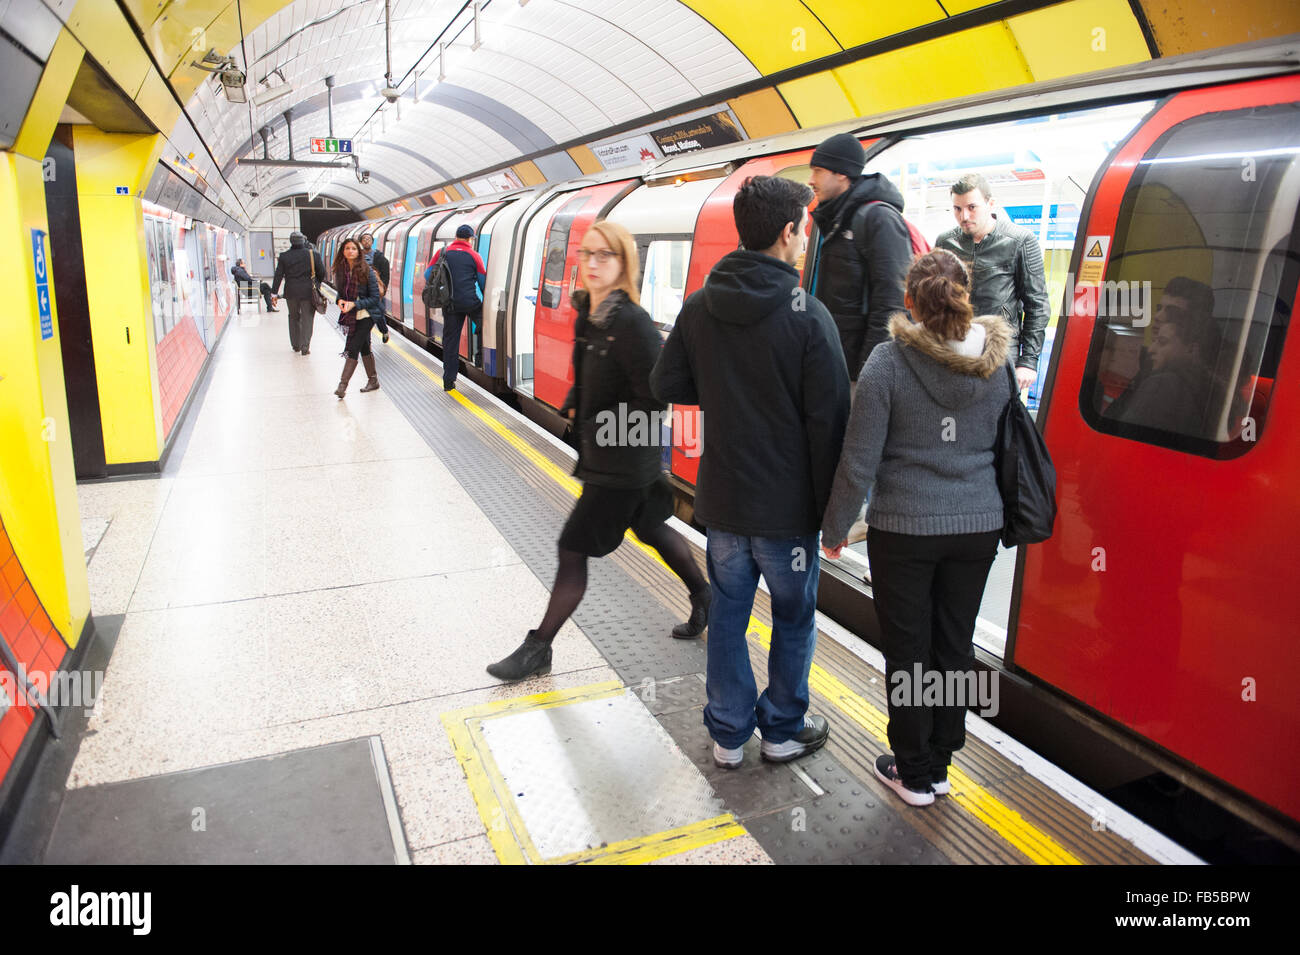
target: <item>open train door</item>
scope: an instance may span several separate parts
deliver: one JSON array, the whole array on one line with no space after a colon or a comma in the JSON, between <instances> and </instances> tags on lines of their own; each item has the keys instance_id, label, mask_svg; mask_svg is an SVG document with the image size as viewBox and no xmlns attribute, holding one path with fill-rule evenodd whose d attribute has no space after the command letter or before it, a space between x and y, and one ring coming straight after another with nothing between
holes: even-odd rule
<instances>
[{"instance_id":1,"label":"open train door","mask_svg":"<svg viewBox=\"0 0 1300 955\"><path fill-rule=\"evenodd\" d=\"M1064 331L1059 334L1040 422L1057 469L1059 513L1054 535L1044 544L1021 547L1022 577L1005 660L1258 800L1300 820L1300 793L1285 768L1300 754L1300 654L1295 653L1295 567L1300 566L1300 497L1294 491L1300 388L1273 386L1278 377L1293 384L1300 375L1295 349L1283 354L1283 339L1300 282L1300 78L1292 76L1182 92L1165 100L1122 142L1093 185L1074 249Z\"/></svg>"},{"instance_id":2,"label":"open train door","mask_svg":"<svg viewBox=\"0 0 1300 955\"><path fill-rule=\"evenodd\" d=\"M575 315L570 298L577 287L578 267L576 254L587 230L610 204L635 187L636 180L622 180L586 187L573 193L556 211L549 225L543 253L542 270L534 321L534 396L556 409L560 408L573 383L571 360L574 338Z\"/></svg>"}]
</instances>

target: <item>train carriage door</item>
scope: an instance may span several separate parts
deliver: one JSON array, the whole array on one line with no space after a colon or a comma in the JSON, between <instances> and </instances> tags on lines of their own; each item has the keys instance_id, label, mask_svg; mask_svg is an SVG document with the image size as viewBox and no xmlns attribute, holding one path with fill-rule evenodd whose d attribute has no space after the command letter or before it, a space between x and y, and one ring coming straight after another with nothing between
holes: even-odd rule
<instances>
[{"instance_id":1,"label":"train carriage door","mask_svg":"<svg viewBox=\"0 0 1300 955\"><path fill-rule=\"evenodd\" d=\"M1294 687L1300 679L1295 643L1295 567L1300 565L1300 495L1294 494L1296 388L1274 385L1300 376L1294 349L1284 353L1284 338L1300 280L1300 79L1289 77L1183 92L1168 99L1126 140L1097 183L1074 252L1072 305L1042 422L1057 470L1059 515L1052 539L1026 549L1010 662L1252 796L1300 819L1300 794L1282 767L1296 755L1296 735L1277 740L1273 726L1300 727L1300 696L1288 691L1265 700L1262 687Z\"/></svg>"},{"instance_id":2,"label":"train carriage door","mask_svg":"<svg viewBox=\"0 0 1300 955\"><path fill-rule=\"evenodd\" d=\"M417 243L417 258L412 283L413 294L412 305L412 327L431 342L435 336L436 331L440 331L440 320L435 330L434 317L423 303L422 294L425 285L424 274L437 248L441 248L442 243L437 241L435 237L441 224L452 212L443 208L421 220L414 232L418 234Z\"/></svg>"},{"instance_id":3,"label":"train carriage door","mask_svg":"<svg viewBox=\"0 0 1300 955\"><path fill-rule=\"evenodd\" d=\"M950 186L964 178L979 175L989 184L994 214L1036 234L1047 288L1047 321L1038 364L1039 378L1029 391L1029 407L1035 409L1054 345L1060 302L1068 280L1069 264L1088 187L1113 150L1151 110L1151 101L980 124L909 136L884 147L869 157L865 172L882 174L901 191L905 217L933 243L956 227ZM1004 656L1016 574L1017 549L1000 549L986 585L974 640L981 649L998 657ZM1010 265L978 260L978 244L974 264L974 282L997 279L993 269L1011 269ZM867 547L864 541L846 548L848 564L860 563L864 573Z\"/></svg>"},{"instance_id":4,"label":"train carriage door","mask_svg":"<svg viewBox=\"0 0 1300 955\"><path fill-rule=\"evenodd\" d=\"M692 253L693 235L701 208L712 193L722 185L727 173L725 165L683 176L669 177L639 186L609 211L608 218L628 229L636 239L640 266L639 287L641 307L646 310L665 340L674 325L684 302ZM695 462L701 452L698 413L674 407L663 425L662 441L664 465L671 470L674 456L684 456Z\"/></svg>"},{"instance_id":5,"label":"train carriage door","mask_svg":"<svg viewBox=\"0 0 1300 955\"><path fill-rule=\"evenodd\" d=\"M737 192L747 178L760 175L780 175L807 184L810 170L808 165L813 149L750 159L715 185L701 205L693 227L694 236L688 263L683 300L702 287L708 274L724 256L739 249L739 238L734 219L733 204ZM693 406L673 406L675 434L671 451L671 473L678 483L693 488L698 476L702 423L698 408ZM807 262L800 261L798 267L802 272ZM876 140L866 140L869 147Z\"/></svg>"},{"instance_id":6,"label":"train carriage door","mask_svg":"<svg viewBox=\"0 0 1300 955\"><path fill-rule=\"evenodd\" d=\"M573 330L575 317L571 304L571 295L577 289L578 267L576 253L587 230L609 203L633 187L627 180L586 187L571 196L559 209L552 220L547 234L541 279L534 321L535 396L558 410L573 383L571 362L574 337Z\"/></svg>"},{"instance_id":7,"label":"train carriage door","mask_svg":"<svg viewBox=\"0 0 1300 955\"><path fill-rule=\"evenodd\" d=\"M514 348L515 388L528 395L534 394L534 374L535 318L540 296L541 276L551 223L558 210L571 200L571 193L561 193L547 200L525 226L514 312Z\"/></svg>"}]
</instances>

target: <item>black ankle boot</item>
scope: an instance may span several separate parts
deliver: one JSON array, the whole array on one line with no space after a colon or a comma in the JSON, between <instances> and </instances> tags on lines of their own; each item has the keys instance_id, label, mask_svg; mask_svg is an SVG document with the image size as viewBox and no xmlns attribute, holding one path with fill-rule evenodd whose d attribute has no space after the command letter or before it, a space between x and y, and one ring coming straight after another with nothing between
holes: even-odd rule
<instances>
[{"instance_id":1,"label":"black ankle boot","mask_svg":"<svg viewBox=\"0 0 1300 955\"><path fill-rule=\"evenodd\" d=\"M698 637L703 633L708 623L708 614L711 601L711 589L706 589L691 595L691 613L688 621L675 627L672 632L672 637L680 639L686 639Z\"/></svg>"},{"instance_id":2,"label":"black ankle boot","mask_svg":"<svg viewBox=\"0 0 1300 955\"><path fill-rule=\"evenodd\" d=\"M552 662L551 643L535 637L536 631L529 631L522 645L506 658L487 667L487 673L506 682L516 682L534 675L545 675L550 673Z\"/></svg>"}]
</instances>

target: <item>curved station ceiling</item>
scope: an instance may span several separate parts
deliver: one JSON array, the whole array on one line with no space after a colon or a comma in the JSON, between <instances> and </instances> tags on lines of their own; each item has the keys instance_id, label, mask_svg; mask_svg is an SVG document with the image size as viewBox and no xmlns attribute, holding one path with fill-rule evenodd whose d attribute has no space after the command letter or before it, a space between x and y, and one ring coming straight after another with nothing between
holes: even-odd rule
<instances>
[{"instance_id":1,"label":"curved station ceiling","mask_svg":"<svg viewBox=\"0 0 1300 955\"><path fill-rule=\"evenodd\" d=\"M372 217L488 191L570 177L710 144L687 131L733 138L754 138L1131 64L1147 59L1284 35L1300 28L1290 0L1258 0L1225 8L1211 0L892 0L888 3L841 0L164 0L11 0L11 8L36 7L61 19L98 68L166 138L159 160L234 219L248 224L267 206L292 194L325 195ZM312 154L312 140L351 139L353 154Z\"/></svg>"}]
</instances>

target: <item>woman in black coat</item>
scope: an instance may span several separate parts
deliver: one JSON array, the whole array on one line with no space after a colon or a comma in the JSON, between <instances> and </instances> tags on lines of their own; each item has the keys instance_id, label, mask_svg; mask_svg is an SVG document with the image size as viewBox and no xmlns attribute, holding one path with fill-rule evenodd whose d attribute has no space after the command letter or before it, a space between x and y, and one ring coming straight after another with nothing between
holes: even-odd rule
<instances>
[{"instance_id":1,"label":"woman in black coat","mask_svg":"<svg viewBox=\"0 0 1300 955\"><path fill-rule=\"evenodd\" d=\"M336 395L340 399L345 396L347 385L361 357L369 379L361 392L376 391L379 387L374 359L370 347L370 332L374 322L369 316L358 318L358 313L378 311L381 302L377 276L374 271L365 261L358 243L350 238L341 245L333 265L335 287L338 293L339 323L348 331L345 346L345 363Z\"/></svg>"},{"instance_id":2,"label":"woman in black coat","mask_svg":"<svg viewBox=\"0 0 1300 955\"><path fill-rule=\"evenodd\" d=\"M583 492L563 529L558 544L559 569L543 621L510 656L487 667L489 674L508 682L551 672L551 641L579 604L586 590L588 557L602 557L616 549L628 529L659 552L667 565L689 586L692 611L689 621L673 629L673 637L699 637L706 624L711 589L683 539L665 525L673 510L672 492L661 471L661 415L665 406L653 397L648 379L663 343L648 313L638 305L637 277L640 269L635 242L624 227L602 220L588 230L580 250L584 290L574 294L577 316L573 357L574 385L561 411L573 419L579 441L579 457L574 473L584 481Z\"/></svg>"}]
</instances>

